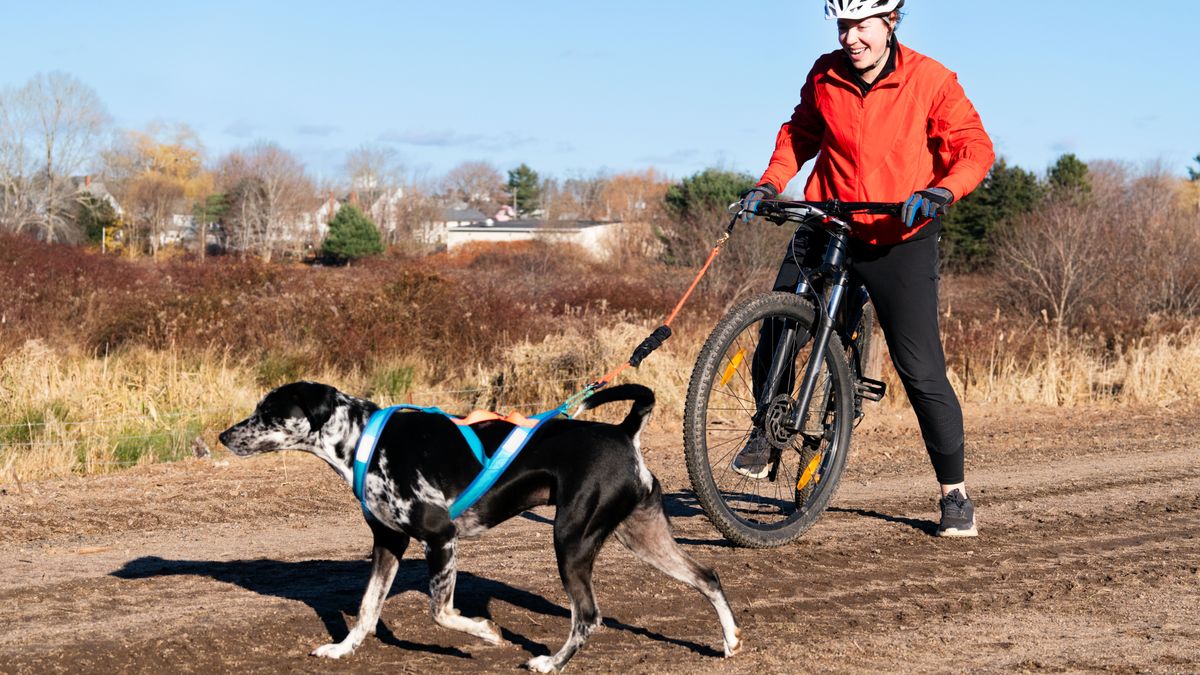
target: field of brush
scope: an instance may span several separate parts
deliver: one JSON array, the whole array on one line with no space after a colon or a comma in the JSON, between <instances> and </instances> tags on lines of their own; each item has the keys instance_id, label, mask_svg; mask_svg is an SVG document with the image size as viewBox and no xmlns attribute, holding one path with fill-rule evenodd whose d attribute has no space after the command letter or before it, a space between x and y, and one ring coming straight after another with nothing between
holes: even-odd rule
<instances>
[{"instance_id":1,"label":"field of brush","mask_svg":"<svg viewBox=\"0 0 1200 675\"><path fill-rule=\"evenodd\" d=\"M381 403L410 401L455 410L477 408L529 412L551 407L624 360L643 337L662 321L690 281L695 269L632 256L599 262L570 247L538 242L417 257L387 256L346 268L264 263L230 257L159 262L106 257L82 248L46 245L21 237L0 238L0 471L0 484L64 475L97 473L218 450L215 434L247 413L268 388L301 378L322 381ZM942 323L952 381L965 401L1063 406L1175 405L1194 397L1200 373L1200 334L1196 321L1142 318L1118 332L1067 328L1014 308L997 272L942 277ZM660 402L654 422L663 430L677 428L694 356L715 321L734 300L768 286L774 255L755 269L719 268L705 281L675 324L676 337L625 378L654 387ZM902 392L889 365L882 370L892 392ZM904 408L903 393L895 393L881 405Z\"/></svg>"}]
</instances>

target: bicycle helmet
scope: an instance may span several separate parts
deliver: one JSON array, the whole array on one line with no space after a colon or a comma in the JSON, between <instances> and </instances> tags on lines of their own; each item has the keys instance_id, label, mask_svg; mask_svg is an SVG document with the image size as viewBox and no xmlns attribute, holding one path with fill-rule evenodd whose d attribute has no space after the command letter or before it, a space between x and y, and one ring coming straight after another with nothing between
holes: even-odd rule
<instances>
[{"instance_id":1,"label":"bicycle helmet","mask_svg":"<svg viewBox=\"0 0 1200 675\"><path fill-rule=\"evenodd\" d=\"M826 0L825 14L827 19L845 19L856 20L885 15L904 6L904 0Z\"/></svg>"}]
</instances>

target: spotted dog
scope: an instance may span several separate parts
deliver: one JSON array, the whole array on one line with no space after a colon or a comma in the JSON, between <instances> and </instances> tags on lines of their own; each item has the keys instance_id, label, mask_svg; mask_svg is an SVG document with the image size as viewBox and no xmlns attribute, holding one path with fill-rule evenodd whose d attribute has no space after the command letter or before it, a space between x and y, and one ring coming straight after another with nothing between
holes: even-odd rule
<instances>
[{"instance_id":1,"label":"spotted dog","mask_svg":"<svg viewBox=\"0 0 1200 675\"><path fill-rule=\"evenodd\" d=\"M431 611L436 624L468 633L494 644L503 642L499 628L489 620L462 616L454 606L457 539L474 536L535 506L556 505L553 533L560 577L571 603L571 632L556 654L530 659L525 666L539 673L562 669L598 626L601 619L592 588L592 564L610 533L643 561L700 591L713 604L721 624L726 657L740 651L740 632L715 571L692 560L676 544L662 506L661 486L643 463L638 437L655 401L653 392L644 386L629 384L599 391L586 402L587 408L622 400L632 401L631 413L618 425L561 418L546 421L495 485L473 506L452 521L447 508L475 477L481 467L451 420L432 412L395 413L381 433L375 456L364 481L364 501L374 518L367 518L374 540L371 575L353 628L343 641L318 647L312 655L337 659L352 653L375 628L402 556L412 538L424 543L430 578ZM245 456L280 450L303 450L319 456L350 484L356 444L369 418L380 407L319 383L298 382L270 391L249 418L224 431L219 438L235 455ZM473 426L489 454L496 449L513 426L498 419Z\"/></svg>"}]
</instances>

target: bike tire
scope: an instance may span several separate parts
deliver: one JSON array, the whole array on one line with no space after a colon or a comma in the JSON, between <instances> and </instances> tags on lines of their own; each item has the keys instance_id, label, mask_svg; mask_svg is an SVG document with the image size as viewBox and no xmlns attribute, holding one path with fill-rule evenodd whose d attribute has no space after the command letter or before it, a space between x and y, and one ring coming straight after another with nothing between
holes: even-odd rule
<instances>
[{"instance_id":1,"label":"bike tire","mask_svg":"<svg viewBox=\"0 0 1200 675\"><path fill-rule=\"evenodd\" d=\"M684 449L690 481L702 509L721 534L739 546L758 548L778 547L795 541L819 519L835 492L847 460L854 419L854 385L840 337L833 333L823 355L825 370L832 382L825 402L820 424L823 431L819 445L782 449L773 487L735 473L728 465L738 446L737 434L748 440L755 408L749 367L738 373L751 345L758 346L753 334L767 321L790 321L810 335L816 323L815 307L795 294L774 292L756 295L738 304L716 324L697 358L689 386L684 415ZM790 394L794 400L810 349L797 354L796 375ZM746 490L774 490L776 496L754 499ZM725 392L736 374L739 388L751 391ZM814 471L801 472L808 468L814 457L821 459ZM791 461L797 468L785 470L785 461ZM789 481L788 496L779 483ZM729 401L742 401L741 411ZM812 440L807 435L796 440Z\"/></svg>"}]
</instances>

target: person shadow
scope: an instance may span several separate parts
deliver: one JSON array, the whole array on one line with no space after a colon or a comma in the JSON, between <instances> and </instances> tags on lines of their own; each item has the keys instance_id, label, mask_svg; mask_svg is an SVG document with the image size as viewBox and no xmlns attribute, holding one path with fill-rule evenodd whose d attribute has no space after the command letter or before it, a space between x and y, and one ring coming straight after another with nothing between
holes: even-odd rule
<instances>
[{"instance_id":1,"label":"person shadow","mask_svg":"<svg viewBox=\"0 0 1200 675\"><path fill-rule=\"evenodd\" d=\"M341 641L350 631L345 615L356 615L370 572L370 560L316 560L291 562L266 559L224 561L168 559L155 556L145 556L128 561L110 575L119 579L134 580L174 576L198 576L236 585L261 595L283 598L304 603L318 616L333 641ZM540 615L570 619L570 610L529 591L460 570L457 577L456 606L464 615L492 619L489 607L490 601L499 600ZM714 648L687 640L669 637L642 627L630 625L611 617L604 617L603 625L632 635L682 647L705 656L719 657L723 654ZM427 566L422 559L402 559L388 598L411 590L427 594ZM381 619L377 626L377 637L386 644L408 650L458 658L471 659L472 655L458 648L413 642L396 636ZM552 648L510 629L501 627L503 637L534 656L547 655L558 649L557 642Z\"/></svg>"},{"instance_id":2,"label":"person shadow","mask_svg":"<svg viewBox=\"0 0 1200 675\"><path fill-rule=\"evenodd\" d=\"M881 520L890 523L906 525L931 536L936 536L938 525L935 521L886 514L870 510L858 508L829 507L826 512L854 515Z\"/></svg>"}]
</instances>

